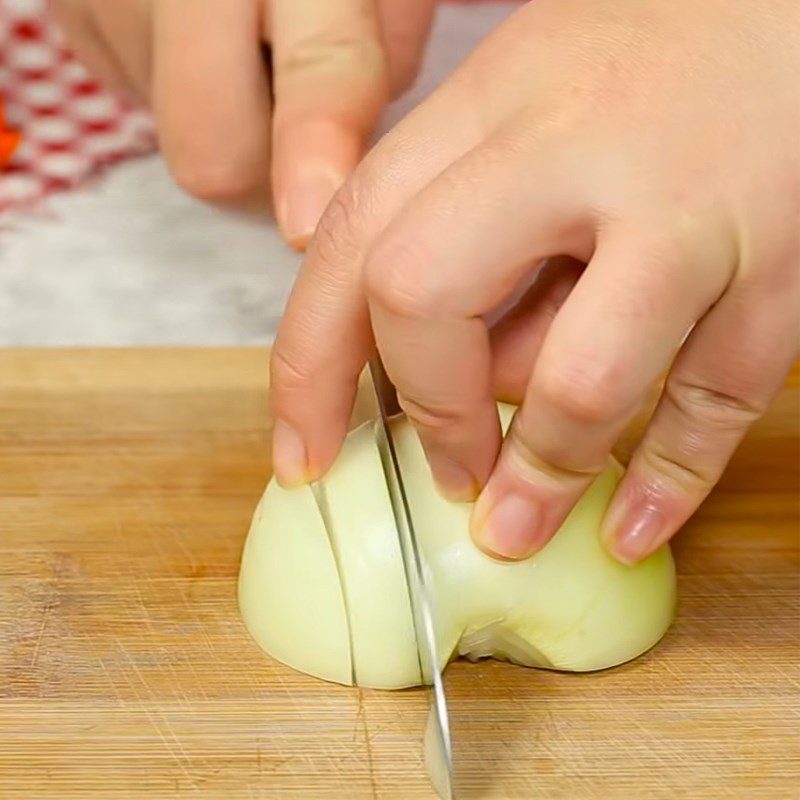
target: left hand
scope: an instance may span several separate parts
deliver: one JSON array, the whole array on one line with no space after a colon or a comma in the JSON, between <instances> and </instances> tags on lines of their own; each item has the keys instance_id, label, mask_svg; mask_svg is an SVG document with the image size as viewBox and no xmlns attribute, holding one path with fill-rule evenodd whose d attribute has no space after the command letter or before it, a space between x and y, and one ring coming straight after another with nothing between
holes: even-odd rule
<instances>
[{"instance_id":1,"label":"left hand","mask_svg":"<svg viewBox=\"0 0 800 800\"><path fill-rule=\"evenodd\" d=\"M192 195L220 204L263 209L272 199L284 238L300 250L306 245L327 203L357 163L385 103L409 86L417 72L436 0L50 0L72 49L97 78L148 103L153 108L161 149L177 182ZM269 44L271 65L264 59Z\"/></svg>"},{"instance_id":2,"label":"left hand","mask_svg":"<svg viewBox=\"0 0 800 800\"><path fill-rule=\"evenodd\" d=\"M454 499L478 499L472 518L472 534L482 548L501 557L522 558L544 546L607 459L610 450L659 376L670 370L665 392L609 509L602 534L613 553L624 562L638 561L661 545L683 524L715 484L741 438L768 405L798 354L800 293L800 7L796 0L650 0L538 0L521 7L433 96L395 128L362 163L324 215L292 295L273 353L274 466L279 479L287 483L312 479L327 471L343 440L360 370L377 344L406 412L417 427L438 484ZM505 300L543 258L569 256L552 261L513 317L490 333L484 316ZM494 396L523 401L503 449Z\"/></svg>"}]
</instances>

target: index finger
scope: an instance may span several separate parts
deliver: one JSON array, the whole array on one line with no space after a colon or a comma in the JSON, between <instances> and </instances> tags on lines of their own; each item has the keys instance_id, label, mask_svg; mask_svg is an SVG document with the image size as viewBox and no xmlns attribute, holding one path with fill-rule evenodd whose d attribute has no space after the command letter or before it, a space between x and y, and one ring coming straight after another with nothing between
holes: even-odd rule
<instances>
[{"instance_id":1,"label":"index finger","mask_svg":"<svg viewBox=\"0 0 800 800\"><path fill-rule=\"evenodd\" d=\"M328 206L308 250L277 333L272 353L270 402L275 424L273 463L276 476L285 486L312 480L325 473L333 461L344 438L360 372L372 352L373 344L363 276L365 258L376 237L394 215L447 165L469 149L482 137L482 129L469 86L451 83L396 126L364 160Z\"/></svg>"}]
</instances>

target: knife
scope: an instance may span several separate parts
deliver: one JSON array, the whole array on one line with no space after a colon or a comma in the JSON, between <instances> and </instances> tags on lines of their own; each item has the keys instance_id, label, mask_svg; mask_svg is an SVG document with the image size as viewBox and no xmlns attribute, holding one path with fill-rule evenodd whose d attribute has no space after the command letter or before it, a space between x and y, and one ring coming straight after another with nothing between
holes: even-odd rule
<instances>
[{"instance_id":1,"label":"knife","mask_svg":"<svg viewBox=\"0 0 800 800\"><path fill-rule=\"evenodd\" d=\"M391 416L400 412L396 391L378 355L370 361L370 372L379 410L379 418L376 426L377 442L398 534L414 622L420 667L423 680L433 685L433 699L425 735L426 763L435 789L444 800L453 800L453 762L448 710L437 648L431 588L425 573L423 556L416 534L389 420Z\"/></svg>"}]
</instances>

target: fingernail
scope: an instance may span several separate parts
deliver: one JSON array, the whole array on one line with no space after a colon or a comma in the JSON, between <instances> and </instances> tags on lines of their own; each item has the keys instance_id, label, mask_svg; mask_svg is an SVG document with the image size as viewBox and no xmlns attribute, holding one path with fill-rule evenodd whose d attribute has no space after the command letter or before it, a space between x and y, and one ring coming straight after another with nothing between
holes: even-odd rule
<instances>
[{"instance_id":1,"label":"fingernail","mask_svg":"<svg viewBox=\"0 0 800 800\"><path fill-rule=\"evenodd\" d=\"M276 420L273 431L273 471L280 484L285 487L291 487L301 485L308 482L308 462L306 448L300 435L292 426L281 420Z\"/></svg>"},{"instance_id":2,"label":"fingernail","mask_svg":"<svg viewBox=\"0 0 800 800\"><path fill-rule=\"evenodd\" d=\"M489 552L508 559L517 560L527 557L536 551L539 537L539 526L542 518L538 504L530 498L517 494L511 493L502 497L489 511L478 532L477 537L482 546Z\"/></svg>"},{"instance_id":3,"label":"fingernail","mask_svg":"<svg viewBox=\"0 0 800 800\"><path fill-rule=\"evenodd\" d=\"M292 246L303 248L312 237L320 219L331 199L343 182L342 177L330 171L319 170L309 174L297 182L289 191L282 206L281 221L286 238Z\"/></svg>"},{"instance_id":4,"label":"fingernail","mask_svg":"<svg viewBox=\"0 0 800 800\"><path fill-rule=\"evenodd\" d=\"M432 453L429 457L429 461L438 490L445 498L454 502L474 502L479 494L480 488L477 480L467 469L448 458Z\"/></svg>"},{"instance_id":5,"label":"fingernail","mask_svg":"<svg viewBox=\"0 0 800 800\"><path fill-rule=\"evenodd\" d=\"M610 515L608 528L603 537L612 555L624 563L631 565L638 562L650 554L660 540L666 526L663 514L657 509L651 506L644 506L637 509L621 510Z\"/></svg>"}]
</instances>

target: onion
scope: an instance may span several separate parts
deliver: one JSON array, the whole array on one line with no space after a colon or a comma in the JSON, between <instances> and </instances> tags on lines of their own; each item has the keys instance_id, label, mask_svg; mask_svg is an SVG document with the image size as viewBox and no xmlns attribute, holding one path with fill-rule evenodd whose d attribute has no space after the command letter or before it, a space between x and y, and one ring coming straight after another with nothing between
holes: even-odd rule
<instances>
[{"instance_id":1,"label":"onion","mask_svg":"<svg viewBox=\"0 0 800 800\"><path fill-rule=\"evenodd\" d=\"M447 502L437 491L415 430L400 416L391 424L432 589L441 667L453 657L498 658L526 666L575 671L597 670L628 661L653 646L665 633L673 617L676 596L674 566L667 546L636 566L624 566L607 554L599 539L598 528L623 469L613 460L586 492L550 543L539 553L520 563L495 561L475 547L467 534L471 505ZM422 683L411 610L398 539L376 442L375 423L368 423L351 433L333 469L315 488L282 489L272 480L257 510L245 545L239 581L240 612L255 642L275 658L299 670L334 682L394 690ZM501 418L506 429L515 409L500 405Z\"/></svg>"}]
</instances>

